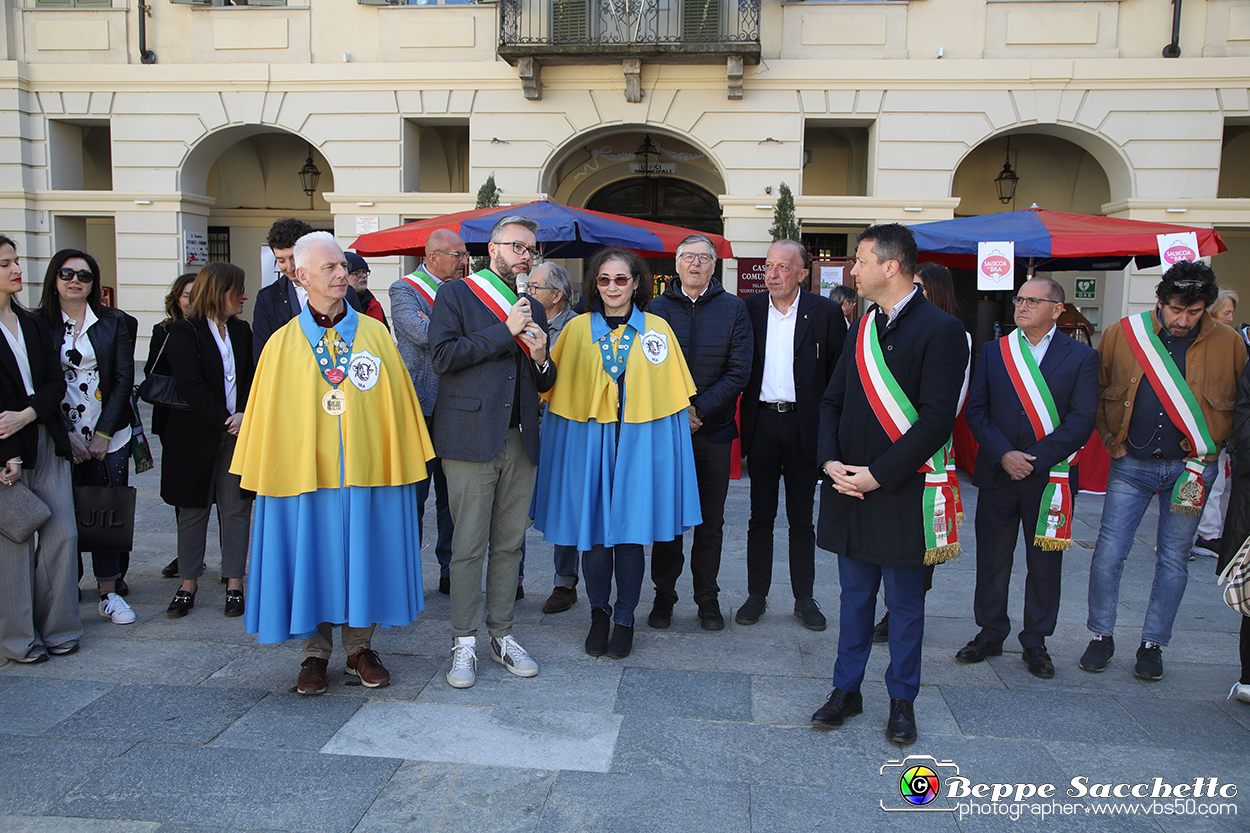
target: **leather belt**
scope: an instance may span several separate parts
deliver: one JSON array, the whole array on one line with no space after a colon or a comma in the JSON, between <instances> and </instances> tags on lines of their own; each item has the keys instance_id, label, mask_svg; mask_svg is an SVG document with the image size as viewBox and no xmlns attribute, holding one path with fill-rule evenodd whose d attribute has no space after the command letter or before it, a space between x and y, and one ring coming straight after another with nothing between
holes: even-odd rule
<instances>
[{"instance_id":1,"label":"leather belt","mask_svg":"<svg viewBox=\"0 0 1250 833\"><path fill-rule=\"evenodd\" d=\"M793 412L797 407L795 402L771 402L759 401L760 408L775 411L780 413Z\"/></svg>"}]
</instances>

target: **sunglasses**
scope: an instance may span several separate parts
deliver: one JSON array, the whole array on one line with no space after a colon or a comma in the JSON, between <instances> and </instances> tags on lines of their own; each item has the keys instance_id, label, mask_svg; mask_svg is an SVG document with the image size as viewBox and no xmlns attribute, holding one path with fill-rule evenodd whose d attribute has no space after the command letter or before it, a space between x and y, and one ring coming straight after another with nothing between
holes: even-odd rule
<instances>
[{"instance_id":1,"label":"sunglasses","mask_svg":"<svg viewBox=\"0 0 1250 833\"><path fill-rule=\"evenodd\" d=\"M596 279L598 287L606 287L610 284L620 287L624 287L628 285L633 278L632 276L617 276L613 277L606 275L599 275Z\"/></svg>"},{"instance_id":2,"label":"sunglasses","mask_svg":"<svg viewBox=\"0 0 1250 833\"><path fill-rule=\"evenodd\" d=\"M56 273L58 278L62 281L69 282L76 278L81 283L85 284L93 282L94 278L93 272L89 270L74 270L66 268L62 268Z\"/></svg>"}]
</instances>

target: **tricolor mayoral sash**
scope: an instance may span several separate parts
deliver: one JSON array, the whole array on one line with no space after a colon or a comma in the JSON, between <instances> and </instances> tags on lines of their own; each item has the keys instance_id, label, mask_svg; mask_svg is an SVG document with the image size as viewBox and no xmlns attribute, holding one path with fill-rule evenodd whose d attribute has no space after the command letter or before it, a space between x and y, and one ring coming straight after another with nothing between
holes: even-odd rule
<instances>
[{"instance_id":1,"label":"tricolor mayoral sash","mask_svg":"<svg viewBox=\"0 0 1250 833\"><path fill-rule=\"evenodd\" d=\"M897 442L918 419L918 413L886 364L878 339L874 312L870 311L862 318L856 344L856 360L867 397L877 418L893 442ZM955 501L946 467L945 447L941 447L917 470L925 475L925 482L921 520L925 531L925 565L938 564L954 558L960 551L955 513Z\"/></svg>"},{"instance_id":2,"label":"tricolor mayoral sash","mask_svg":"<svg viewBox=\"0 0 1250 833\"><path fill-rule=\"evenodd\" d=\"M418 293L432 308L440 283L437 279L428 274L422 269L418 269L409 275L403 277L403 280L413 287Z\"/></svg>"},{"instance_id":3,"label":"tricolor mayoral sash","mask_svg":"<svg viewBox=\"0 0 1250 833\"><path fill-rule=\"evenodd\" d=\"M1184 472L1174 487L1171 505L1172 513L1199 514L1203 509L1205 497L1202 473L1206 463L1217 451L1204 416L1189 385L1153 328L1152 310L1120 320L1129 346L1172 422L1184 434L1190 445L1191 455L1186 459Z\"/></svg>"},{"instance_id":4,"label":"tricolor mayoral sash","mask_svg":"<svg viewBox=\"0 0 1250 833\"><path fill-rule=\"evenodd\" d=\"M489 269L484 270L464 278L465 283L485 306L502 322L506 322L510 309L518 301L515 292L505 284L499 276ZM531 355L529 349L519 337L515 337L518 344L527 356Z\"/></svg>"},{"instance_id":5,"label":"tricolor mayoral sash","mask_svg":"<svg viewBox=\"0 0 1250 833\"><path fill-rule=\"evenodd\" d=\"M1060 420L1054 399L1026 340L1022 328L998 340L1005 367L1038 441L1057 430ZM1041 497L1034 540L1034 544L1044 550L1059 551L1071 548L1073 501L1070 484L1070 465L1077 454L1073 454L1050 469L1048 482Z\"/></svg>"}]
</instances>

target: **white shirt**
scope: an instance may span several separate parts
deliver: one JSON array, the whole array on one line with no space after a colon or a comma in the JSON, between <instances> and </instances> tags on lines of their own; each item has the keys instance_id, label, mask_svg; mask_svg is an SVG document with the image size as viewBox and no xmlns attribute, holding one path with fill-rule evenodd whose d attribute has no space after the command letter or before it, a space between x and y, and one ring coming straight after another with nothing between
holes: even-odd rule
<instances>
[{"instance_id":1,"label":"white shirt","mask_svg":"<svg viewBox=\"0 0 1250 833\"><path fill-rule=\"evenodd\" d=\"M902 310L910 301L914 297L922 290L918 285L913 284L913 290L903 299L899 302L895 304L888 314L887 321L887 327L895 321Z\"/></svg>"},{"instance_id":2,"label":"white shirt","mask_svg":"<svg viewBox=\"0 0 1250 833\"><path fill-rule=\"evenodd\" d=\"M210 320L209 327L220 354L222 362L224 378L224 388L227 412L232 415L236 414L237 396L237 376L233 348L228 335L224 339L220 334L216 323Z\"/></svg>"},{"instance_id":3,"label":"white shirt","mask_svg":"<svg viewBox=\"0 0 1250 833\"><path fill-rule=\"evenodd\" d=\"M786 402L791 403L796 402L793 366L794 356L794 342L797 316L798 294L784 314L775 307L771 296L769 297L763 370L760 400L766 402Z\"/></svg>"},{"instance_id":4,"label":"white shirt","mask_svg":"<svg viewBox=\"0 0 1250 833\"><path fill-rule=\"evenodd\" d=\"M62 414L67 421L71 432L79 434L85 443L89 444L93 438L97 424L102 414L103 399L101 390L97 357L87 332L99 321L89 304L85 311L82 330L75 336L75 322L62 309L62 317L65 327L60 353L62 371L65 375L67 386L62 405ZM111 453L120 450L129 442L132 434L131 426L127 424L113 435L107 446L107 452ZM72 352L77 354L75 358L70 357Z\"/></svg>"},{"instance_id":5,"label":"white shirt","mask_svg":"<svg viewBox=\"0 0 1250 833\"><path fill-rule=\"evenodd\" d=\"M6 325L0 324L0 328L3 332L15 357L21 378L28 396L34 396L33 383L27 348L24 339L21 334L19 320L19 333L15 336Z\"/></svg>"},{"instance_id":6,"label":"white shirt","mask_svg":"<svg viewBox=\"0 0 1250 833\"><path fill-rule=\"evenodd\" d=\"M1041 339L1035 346L1025 333L1025 341L1035 361L1040 366L1045 356L1057 330L1057 325L1052 325L1052 327Z\"/></svg>"},{"instance_id":7,"label":"white shirt","mask_svg":"<svg viewBox=\"0 0 1250 833\"><path fill-rule=\"evenodd\" d=\"M301 285L294 281L291 282L296 292L300 304L301 310L308 306L308 294L306 289Z\"/></svg>"}]
</instances>

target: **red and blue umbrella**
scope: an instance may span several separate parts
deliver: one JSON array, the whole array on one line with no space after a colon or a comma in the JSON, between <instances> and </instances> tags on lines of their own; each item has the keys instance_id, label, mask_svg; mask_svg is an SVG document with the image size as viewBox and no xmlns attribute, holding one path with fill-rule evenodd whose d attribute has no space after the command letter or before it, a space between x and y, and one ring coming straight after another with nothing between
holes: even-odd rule
<instances>
[{"instance_id":1,"label":"red and blue umbrella","mask_svg":"<svg viewBox=\"0 0 1250 833\"><path fill-rule=\"evenodd\" d=\"M1135 258L1138 269L1160 264L1156 235L1193 232L1197 234L1200 256L1212 256L1228 249L1219 234L1212 229L1062 212L1034 208L1026 210L977 216L911 225L922 260L932 260L954 268L976 269L978 242L1009 241L1014 242L1015 258L1030 275L1037 271L1107 271L1123 269Z\"/></svg>"},{"instance_id":2,"label":"red and blue umbrella","mask_svg":"<svg viewBox=\"0 0 1250 833\"><path fill-rule=\"evenodd\" d=\"M719 235L597 211L573 208L544 200L524 204L471 210L418 221L392 228L364 234L348 247L363 256L423 255L428 237L435 229L449 229L459 234L472 254L485 254L491 228L503 216L518 215L534 220L538 224L537 241L547 257L587 257L603 246L618 246L634 250L642 257L661 257L674 255L680 241L691 234L702 233L711 240L719 258L733 257L732 247L726 239Z\"/></svg>"}]
</instances>

